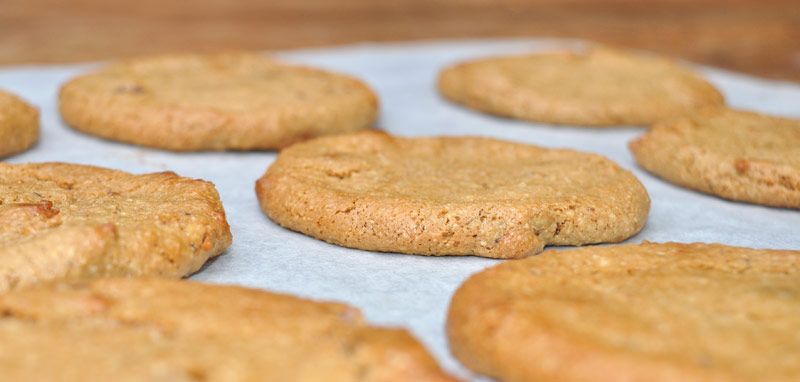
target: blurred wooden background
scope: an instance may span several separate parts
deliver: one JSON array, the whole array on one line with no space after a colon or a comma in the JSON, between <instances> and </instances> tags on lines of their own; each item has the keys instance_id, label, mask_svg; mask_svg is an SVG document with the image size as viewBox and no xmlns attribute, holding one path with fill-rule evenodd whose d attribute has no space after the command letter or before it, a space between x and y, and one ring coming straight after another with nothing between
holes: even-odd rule
<instances>
[{"instance_id":1,"label":"blurred wooden background","mask_svg":"<svg viewBox=\"0 0 800 382\"><path fill-rule=\"evenodd\" d=\"M767 77L800 81L800 0L440 0L272 0L205 0L185 1L163 0L0 0L0 64L66 62L112 58L171 51L211 51L241 49L275 49L369 41L391 41L439 38L523 36L579 37L617 45L648 49L706 64Z\"/></svg>"}]
</instances>

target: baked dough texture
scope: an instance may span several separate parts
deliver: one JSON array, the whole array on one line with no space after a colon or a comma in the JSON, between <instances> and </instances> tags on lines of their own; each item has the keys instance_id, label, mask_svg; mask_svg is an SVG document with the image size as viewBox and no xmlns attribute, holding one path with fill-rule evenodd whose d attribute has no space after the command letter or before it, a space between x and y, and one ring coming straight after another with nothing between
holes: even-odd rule
<instances>
[{"instance_id":1,"label":"baked dough texture","mask_svg":"<svg viewBox=\"0 0 800 382\"><path fill-rule=\"evenodd\" d=\"M451 351L466 367L505 381L555 380L562 381L800 381L800 251L759 250L714 244L643 243L639 245L604 246L562 251L549 251L525 260L506 262L473 275L455 293L449 310L447 329Z\"/></svg>"},{"instance_id":2,"label":"baked dough texture","mask_svg":"<svg viewBox=\"0 0 800 382\"><path fill-rule=\"evenodd\" d=\"M59 163L21 164L0 164L0 292L23 287L42 281L62 279L73 280L106 276L145 276L181 277L196 271L210 258L223 252L231 243L231 235L220 200L213 184L204 181L184 178L170 172L138 175L90 166Z\"/></svg>"},{"instance_id":3,"label":"baked dough texture","mask_svg":"<svg viewBox=\"0 0 800 382\"><path fill-rule=\"evenodd\" d=\"M640 166L672 183L727 199L777 207L800 208L800 121L727 108L709 108L687 116L660 122L641 137L631 142L630 148Z\"/></svg>"},{"instance_id":4,"label":"baked dough texture","mask_svg":"<svg viewBox=\"0 0 800 382\"><path fill-rule=\"evenodd\" d=\"M0 374L4 379L18 381L277 381L454 381L443 373L424 347L405 330L372 327L364 322L359 311L344 304L312 301L290 296L231 286L216 286L192 282L157 279L102 279L86 282L44 285L0 295Z\"/></svg>"},{"instance_id":5,"label":"baked dough texture","mask_svg":"<svg viewBox=\"0 0 800 382\"><path fill-rule=\"evenodd\" d=\"M353 78L320 70L281 63L257 54L237 54L157 56L124 61L70 81L61 88L59 106L62 117L72 127L86 133L113 140L178 151L278 149L316 136L354 131L371 126L377 116L378 104L376 95L362 82Z\"/></svg>"},{"instance_id":6,"label":"baked dough texture","mask_svg":"<svg viewBox=\"0 0 800 382\"><path fill-rule=\"evenodd\" d=\"M446 98L473 109L492 114L530 121L557 124L582 125L598 127L621 125L647 125L664 118L677 116L699 107L724 104L723 96L709 83L689 70L667 59L630 53L605 47L594 47L582 52L554 52L481 59L455 65L441 72L438 85L440 91Z\"/></svg>"},{"instance_id":7,"label":"baked dough texture","mask_svg":"<svg viewBox=\"0 0 800 382\"><path fill-rule=\"evenodd\" d=\"M39 135L39 114L38 109L12 94L6 92L0 91L0 158L12 155L23 151L29 148L37 142Z\"/></svg>"},{"instance_id":8,"label":"baked dough texture","mask_svg":"<svg viewBox=\"0 0 800 382\"><path fill-rule=\"evenodd\" d=\"M257 181L256 192L262 208L270 218L282 226L334 244L361 249L424 255L473 255L497 258L520 258L540 252L545 245L574 245L622 241L638 232L644 224L649 210L649 198L643 186L632 174L602 156L564 149L552 149L486 138L463 137L402 138L371 131L318 139L296 145L282 151L263 177Z\"/></svg>"}]
</instances>

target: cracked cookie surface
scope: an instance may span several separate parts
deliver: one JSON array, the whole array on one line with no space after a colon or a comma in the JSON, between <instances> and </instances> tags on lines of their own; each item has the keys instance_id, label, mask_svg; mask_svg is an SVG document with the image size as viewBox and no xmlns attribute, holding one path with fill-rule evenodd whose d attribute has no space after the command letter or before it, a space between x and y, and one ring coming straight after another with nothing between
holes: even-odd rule
<instances>
[{"instance_id":1,"label":"cracked cookie surface","mask_svg":"<svg viewBox=\"0 0 800 382\"><path fill-rule=\"evenodd\" d=\"M72 80L62 87L59 98L60 112L65 121L75 129L108 139L177 151L278 149L317 136L355 131L371 126L377 116L378 102L376 95L362 82L350 77L321 70L291 65L268 59L261 54L236 54L158 56L124 61Z\"/></svg>"},{"instance_id":2,"label":"cracked cookie surface","mask_svg":"<svg viewBox=\"0 0 800 382\"><path fill-rule=\"evenodd\" d=\"M344 304L312 301L290 296L231 286L217 286L186 281L140 278L136 279L105 279L88 282L41 285L0 295L0 372L7 380L118 381L454 381L443 373L424 347L405 330L372 327L365 323L359 311Z\"/></svg>"},{"instance_id":3,"label":"cracked cookie surface","mask_svg":"<svg viewBox=\"0 0 800 382\"><path fill-rule=\"evenodd\" d=\"M36 143L39 136L39 113L37 109L21 99L12 94L0 91L0 158L15 154L24 151Z\"/></svg>"},{"instance_id":4,"label":"cracked cookie surface","mask_svg":"<svg viewBox=\"0 0 800 382\"><path fill-rule=\"evenodd\" d=\"M630 148L640 166L654 174L673 183L710 194L733 200L778 207L800 208L800 120L796 120L725 108L708 108L684 117L660 122L641 137L631 142Z\"/></svg>"},{"instance_id":5,"label":"cracked cookie surface","mask_svg":"<svg viewBox=\"0 0 800 382\"><path fill-rule=\"evenodd\" d=\"M372 131L340 136L321 138L284 149L256 186L256 192L263 209L270 218L284 227L342 246L371 250L426 255L473 255L497 258L520 258L540 252L545 245L573 245L621 241L638 232L644 224L649 210L649 198L645 189L632 174L602 156L563 149L547 149L529 145L474 137L399 138Z\"/></svg>"},{"instance_id":6,"label":"cracked cookie surface","mask_svg":"<svg viewBox=\"0 0 800 382\"><path fill-rule=\"evenodd\" d=\"M438 88L447 99L480 111L513 118L546 123L594 126L647 125L666 117L678 116L698 107L723 104L723 97L712 85L686 68L664 58L640 55L603 47L593 47L583 52L555 52L483 59L462 63L446 69L440 74Z\"/></svg>"},{"instance_id":7,"label":"cracked cookie surface","mask_svg":"<svg viewBox=\"0 0 800 382\"><path fill-rule=\"evenodd\" d=\"M170 172L136 175L97 167L59 163L0 164L0 291L27 286L36 282L58 279L79 279L106 276L145 276L182 277L197 270L211 257L218 255L231 244L231 235L218 194L212 183L182 177Z\"/></svg>"},{"instance_id":8,"label":"cracked cookie surface","mask_svg":"<svg viewBox=\"0 0 800 382\"><path fill-rule=\"evenodd\" d=\"M800 260L800 251L761 250L713 244L643 243L639 245L604 246L561 251L551 251L523 260L503 263L472 276L454 294L449 311L447 329L451 351L466 367L505 381L555 380L564 381L797 381L800 377Z\"/></svg>"}]
</instances>

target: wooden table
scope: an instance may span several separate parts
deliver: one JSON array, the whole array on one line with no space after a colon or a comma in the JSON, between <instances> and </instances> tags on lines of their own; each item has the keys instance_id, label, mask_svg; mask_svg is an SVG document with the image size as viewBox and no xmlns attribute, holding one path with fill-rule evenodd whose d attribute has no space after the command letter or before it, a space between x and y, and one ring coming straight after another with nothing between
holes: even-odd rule
<instances>
[{"instance_id":1,"label":"wooden table","mask_svg":"<svg viewBox=\"0 0 800 382\"><path fill-rule=\"evenodd\" d=\"M208 51L254 49L276 49L367 41L390 41L440 38L523 36L579 37L616 45L647 49L718 67L774 78L800 81L800 0L412 0L328 0L207 0L185 1L163 0L0 0L0 64L69 62L113 58L172 51Z\"/></svg>"}]
</instances>

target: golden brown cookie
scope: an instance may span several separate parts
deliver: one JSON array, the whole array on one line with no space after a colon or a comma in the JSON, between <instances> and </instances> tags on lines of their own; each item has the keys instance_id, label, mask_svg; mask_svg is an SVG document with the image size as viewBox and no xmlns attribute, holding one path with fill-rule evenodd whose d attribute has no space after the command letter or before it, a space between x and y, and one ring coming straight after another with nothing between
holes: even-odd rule
<instances>
[{"instance_id":1,"label":"golden brown cookie","mask_svg":"<svg viewBox=\"0 0 800 382\"><path fill-rule=\"evenodd\" d=\"M144 276L181 277L196 271L210 258L223 252L231 243L231 234L215 187L208 182L180 177L170 172L139 175L95 167L60 163L23 164L0 164L0 292L47 280L92 278L103 276Z\"/></svg>"},{"instance_id":2,"label":"golden brown cookie","mask_svg":"<svg viewBox=\"0 0 800 382\"><path fill-rule=\"evenodd\" d=\"M5 380L25 381L351 381L452 381L438 366L422 345L405 330L372 327L365 323L358 310L343 304L311 301L290 296L231 286L217 286L185 281L146 279L104 279L90 282L44 285L0 295L0 374Z\"/></svg>"},{"instance_id":3,"label":"golden brown cookie","mask_svg":"<svg viewBox=\"0 0 800 382\"><path fill-rule=\"evenodd\" d=\"M0 158L21 152L29 148L38 140L39 134L39 113L37 109L14 95L0 91Z\"/></svg>"},{"instance_id":4,"label":"golden brown cookie","mask_svg":"<svg viewBox=\"0 0 800 382\"><path fill-rule=\"evenodd\" d=\"M371 250L426 255L473 255L497 258L520 258L540 252L545 245L574 245L621 241L638 232L644 224L649 210L649 198L645 189L632 174L602 156L563 149L550 149L486 138L470 137L402 138L375 132L321 138L284 149L255 187L262 208L272 220L285 227L342 246Z\"/></svg>"},{"instance_id":5,"label":"golden brown cookie","mask_svg":"<svg viewBox=\"0 0 800 382\"><path fill-rule=\"evenodd\" d=\"M658 123L643 136L631 142L630 148L639 164L649 171L673 183L728 199L778 207L800 208L800 121L723 108L709 108L687 116Z\"/></svg>"},{"instance_id":6,"label":"golden brown cookie","mask_svg":"<svg viewBox=\"0 0 800 382\"><path fill-rule=\"evenodd\" d=\"M666 117L673 117L702 106L724 104L723 97L713 86L687 69L667 59L633 54L627 52L600 47L593 47L584 52L556 52L483 59L464 63L445 69L439 76L439 90L444 96L453 101L483 112L525 120L548 123L595 126L630 125L646 125Z\"/></svg>"},{"instance_id":7,"label":"golden brown cookie","mask_svg":"<svg viewBox=\"0 0 800 382\"><path fill-rule=\"evenodd\" d=\"M144 58L121 62L96 72L73 79L62 87L59 98L61 115L68 124L78 130L108 139L178 151L276 149L317 136L353 131L369 127L376 119L378 104L375 94L363 83L353 78L320 70L280 63L256 54L219 54L215 55L179 55Z\"/></svg>"},{"instance_id":8,"label":"golden brown cookie","mask_svg":"<svg viewBox=\"0 0 800 382\"><path fill-rule=\"evenodd\" d=\"M557 380L562 381L800 381L800 251L757 250L713 244L644 243L639 245L593 247L566 251L546 251L542 255L519 261L505 262L474 275L459 288L452 299L447 326L451 351L466 367L505 381Z\"/></svg>"}]
</instances>

